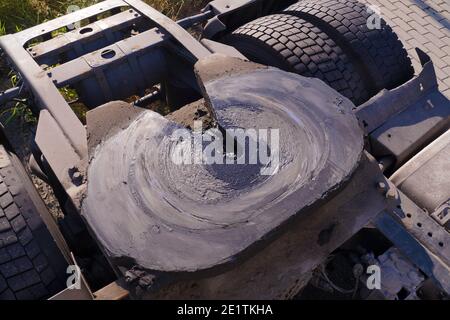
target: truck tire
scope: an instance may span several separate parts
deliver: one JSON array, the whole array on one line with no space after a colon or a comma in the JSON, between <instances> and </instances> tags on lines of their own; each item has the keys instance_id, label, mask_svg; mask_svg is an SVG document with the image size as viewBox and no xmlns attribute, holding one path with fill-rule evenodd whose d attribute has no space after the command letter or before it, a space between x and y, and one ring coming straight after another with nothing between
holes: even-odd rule
<instances>
[{"instance_id":1,"label":"truck tire","mask_svg":"<svg viewBox=\"0 0 450 320\"><path fill-rule=\"evenodd\" d=\"M333 40L324 33L321 29L302 19L288 14L275 14L259 18L242 26L224 38L224 42L234 47L249 59L258 63L274 66L286 71L294 72L307 77L319 78L357 105L371 98L365 87L364 82L350 59Z\"/></svg>"},{"instance_id":2,"label":"truck tire","mask_svg":"<svg viewBox=\"0 0 450 320\"><path fill-rule=\"evenodd\" d=\"M49 219L43 214L49 214L43 202L18 158L13 154L7 151L4 146L0 144L0 300L34 300L47 298L64 289L67 266L67 263L52 236L43 219Z\"/></svg>"},{"instance_id":3,"label":"truck tire","mask_svg":"<svg viewBox=\"0 0 450 320\"><path fill-rule=\"evenodd\" d=\"M384 20L380 18L380 29L369 29L368 22L375 12L370 11L366 5L354 0L303 0L288 7L284 12L301 18L317 26L339 45L351 60L355 62L360 72L367 75L369 81L366 85L370 94L374 95L383 89L392 89L411 79L414 73L413 67L406 51L397 36Z\"/></svg>"}]
</instances>

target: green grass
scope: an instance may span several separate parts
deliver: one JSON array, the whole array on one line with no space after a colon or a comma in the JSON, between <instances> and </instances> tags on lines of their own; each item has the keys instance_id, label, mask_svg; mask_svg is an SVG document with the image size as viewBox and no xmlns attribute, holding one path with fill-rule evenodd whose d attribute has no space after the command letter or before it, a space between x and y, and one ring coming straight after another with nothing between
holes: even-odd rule
<instances>
[{"instance_id":1,"label":"green grass","mask_svg":"<svg viewBox=\"0 0 450 320\"><path fill-rule=\"evenodd\" d=\"M0 22L0 35L2 35L6 34L6 28L5 24L1 21Z\"/></svg>"}]
</instances>

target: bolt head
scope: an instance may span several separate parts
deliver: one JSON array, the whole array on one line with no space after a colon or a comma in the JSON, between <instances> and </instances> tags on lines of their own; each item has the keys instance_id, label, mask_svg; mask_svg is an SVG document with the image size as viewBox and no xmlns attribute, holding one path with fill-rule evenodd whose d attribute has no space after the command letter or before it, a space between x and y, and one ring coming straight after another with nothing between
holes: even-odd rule
<instances>
[{"instance_id":1,"label":"bolt head","mask_svg":"<svg viewBox=\"0 0 450 320\"><path fill-rule=\"evenodd\" d=\"M387 188L387 186L385 182L379 182L377 186L380 191L385 191Z\"/></svg>"},{"instance_id":2,"label":"bolt head","mask_svg":"<svg viewBox=\"0 0 450 320\"><path fill-rule=\"evenodd\" d=\"M386 194L386 198L390 199L394 199L396 197L396 193L394 189L389 189Z\"/></svg>"},{"instance_id":3,"label":"bolt head","mask_svg":"<svg viewBox=\"0 0 450 320\"><path fill-rule=\"evenodd\" d=\"M82 183L83 179L83 175L79 172L77 171L72 174L72 179L73 183L78 184Z\"/></svg>"}]
</instances>

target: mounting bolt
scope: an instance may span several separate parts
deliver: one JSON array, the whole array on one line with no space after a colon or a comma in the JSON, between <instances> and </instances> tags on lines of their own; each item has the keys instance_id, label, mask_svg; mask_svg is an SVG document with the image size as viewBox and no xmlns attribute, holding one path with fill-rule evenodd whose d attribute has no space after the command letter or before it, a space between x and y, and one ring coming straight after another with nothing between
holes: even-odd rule
<instances>
[{"instance_id":1,"label":"mounting bolt","mask_svg":"<svg viewBox=\"0 0 450 320\"><path fill-rule=\"evenodd\" d=\"M395 189L392 188L388 190L386 194L386 198L391 199L395 199L396 195Z\"/></svg>"},{"instance_id":2,"label":"mounting bolt","mask_svg":"<svg viewBox=\"0 0 450 320\"><path fill-rule=\"evenodd\" d=\"M384 182L379 182L377 186L378 190L382 192L386 191L387 189L386 183Z\"/></svg>"},{"instance_id":3,"label":"mounting bolt","mask_svg":"<svg viewBox=\"0 0 450 320\"><path fill-rule=\"evenodd\" d=\"M83 175L79 172L75 172L72 176L72 181L76 184L81 184L83 180Z\"/></svg>"},{"instance_id":4,"label":"mounting bolt","mask_svg":"<svg viewBox=\"0 0 450 320\"><path fill-rule=\"evenodd\" d=\"M82 174L77 167L73 167L69 169L69 174L73 183L77 185L80 185L83 181L83 176Z\"/></svg>"}]
</instances>

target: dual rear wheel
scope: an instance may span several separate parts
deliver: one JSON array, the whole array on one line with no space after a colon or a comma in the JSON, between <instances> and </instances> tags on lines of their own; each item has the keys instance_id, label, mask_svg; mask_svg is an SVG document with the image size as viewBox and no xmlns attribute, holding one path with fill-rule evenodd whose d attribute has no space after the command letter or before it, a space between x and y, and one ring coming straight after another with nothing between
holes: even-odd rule
<instances>
[{"instance_id":1,"label":"dual rear wheel","mask_svg":"<svg viewBox=\"0 0 450 320\"><path fill-rule=\"evenodd\" d=\"M365 5L353 0L303 0L289 7L280 13L262 17L240 27L224 38L224 42L234 47L251 60L259 63L273 66L309 77L319 78L352 101L356 105L362 104L382 89L392 89L412 78L414 71L406 51L397 36L384 20L375 16ZM370 19L378 19L380 28L371 28Z\"/></svg>"}]
</instances>

